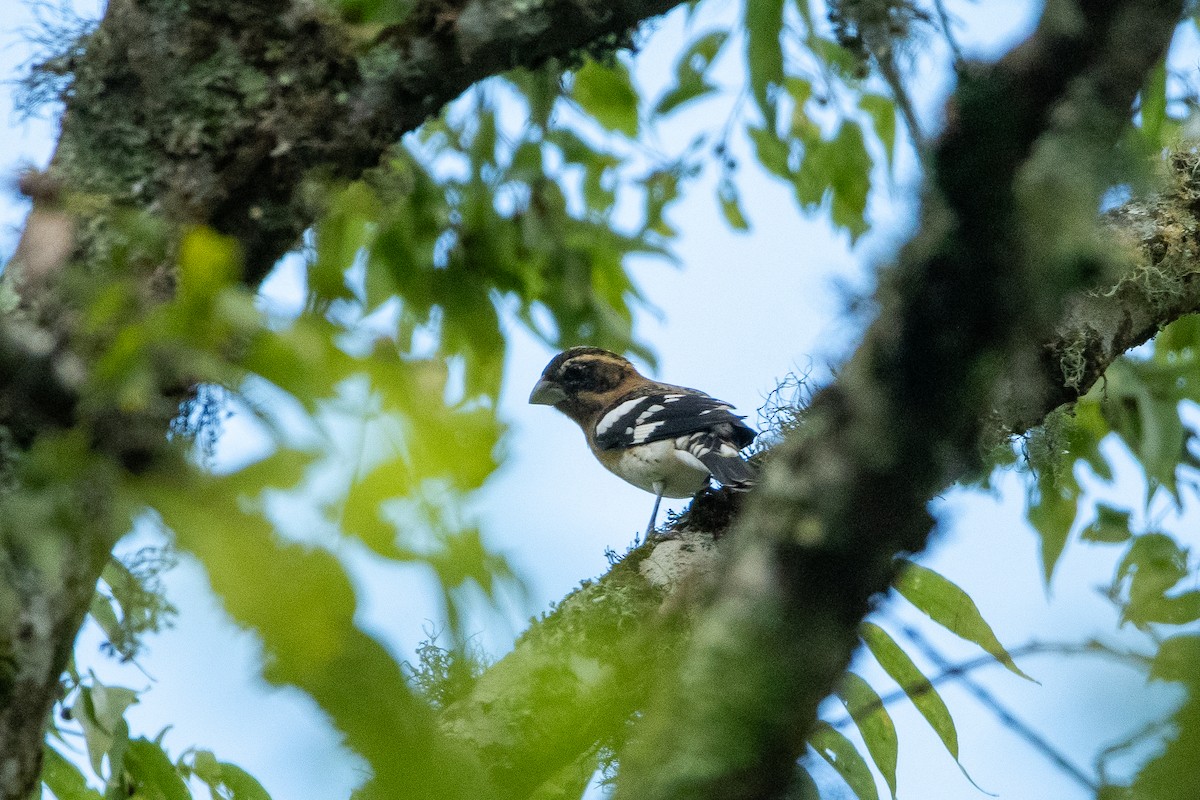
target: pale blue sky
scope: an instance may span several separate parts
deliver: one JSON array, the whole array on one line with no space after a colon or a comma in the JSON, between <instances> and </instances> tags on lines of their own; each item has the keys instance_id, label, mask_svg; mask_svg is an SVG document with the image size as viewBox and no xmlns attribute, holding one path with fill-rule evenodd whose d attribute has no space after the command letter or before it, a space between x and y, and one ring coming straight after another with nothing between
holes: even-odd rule
<instances>
[{"instance_id":1,"label":"pale blue sky","mask_svg":"<svg viewBox=\"0 0 1200 800\"><path fill-rule=\"evenodd\" d=\"M752 416L779 376L836 359L852 344L858 323L846 317L847 287L861 290L876 259L886 256L911 221L913 158L903 147L896 187L874 196L871 209L878 228L854 250L821 219L797 214L789 189L750 169L741 183L744 206L755 228L748 236L731 232L720 220L708 178L673 210L682 270L648 259L635 263L636 278L663 315L638 319L639 333L660 354L659 378L709 390ZM266 688L256 673L256 640L224 620L197 566L186 560L168 578L169 594L182 610L176 629L152 638L142 664L154 687L128 715L135 731L152 735L173 724L166 741L175 754L192 745L211 748L257 775L278 800L342 798L362 775L312 703L295 691ZM499 656L528 617L606 568L605 547L622 550L643 527L653 498L605 473L591 458L575 425L547 408L526 405L529 388L552 353L510 322L510 353L500 411L512 427L508 461L473 504L492 545L509 554L528 579L532 596L502 620L479 618L479 642ZM1022 484L1006 477L995 497L954 491L935 503L941 530L923 560L967 589L1005 644L1082 640L1093 634L1113 640L1114 613L1094 589L1109 579L1115 550L1075 545L1069 549L1051 595L1042 590L1035 536L1021 519ZM1091 661L1038 658L1022 664L1042 685L1027 684L997 668L977 676L1088 771L1096 749L1124 737L1148 712L1170 706L1171 689L1143 692L1142 677L1124 668ZM1087 795L1005 729L961 690L949 685L942 691L958 723L963 764L982 788L1007 799L1083 798ZM403 658L423 636L422 629L438 612L419 569L389 566L348 546L347 554L363 599L359 621ZM900 796L980 799L917 714L903 702L891 709L901 730ZM950 4L963 20L961 39L970 55L992 58L1032 24L1035 2L963 3ZM55 132L46 120L21 123L1 104L0 173L11 175L20 162L44 164ZM945 47L930 36L913 61L917 105L933 131L949 81ZM638 81L657 92L667 80L684 26L678 12L661 21L634 63ZM7 0L11 7L0 27L0 75L11 76L27 55L18 30L29 20L28 6ZM91 630L80 645L80 657L107 678L140 688L150 684L144 674L106 662L96 654L97 634ZM0 254L10 253L24 207L10 193L0 197ZM243 459L256 434L235 418L221 447L221 459ZM694 30L729 24L740 6L732 0L706 4ZM665 142L717 112L702 105L660 133ZM730 43L716 73L729 84L738 81L737 44ZM935 632L930 635L955 659L974 656L973 650ZM293 286L284 273L268 287L285 303ZM1125 476L1121 492L1136 493L1136 477ZM96 0L76 0L76 7L95 14ZM873 681L880 677L869 663L861 666ZM751 164L743 142L740 162ZM1196 531L1194 508L1186 516Z\"/></svg>"}]
</instances>

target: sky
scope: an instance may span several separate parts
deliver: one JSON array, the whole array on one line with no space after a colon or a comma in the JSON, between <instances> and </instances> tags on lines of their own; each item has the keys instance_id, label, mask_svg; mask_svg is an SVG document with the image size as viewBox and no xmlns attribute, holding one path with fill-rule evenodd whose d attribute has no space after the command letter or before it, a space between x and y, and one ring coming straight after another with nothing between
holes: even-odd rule
<instances>
[{"instance_id":1,"label":"sky","mask_svg":"<svg viewBox=\"0 0 1200 800\"><path fill-rule=\"evenodd\" d=\"M741 183L743 203L754 230L745 235L733 232L721 221L710 182L696 186L669 216L682 233L675 246L682 268L643 258L633 266L639 285L662 313L638 318L638 333L659 355L658 379L704 389L752 416L780 377L792 371L822 370L848 353L862 324L848 305L870 286L872 272L913 225L915 167L911 150L901 147L894 184L872 198L873 232L853 248L820 217L797 214L788 188L749 168ZM181 611L175 628L151 638L137 671L98 658L98 632L86 630L78 650L104 679L150 690L128 716L135 732L153 735L171 724L166 743L176 753L190 746L209 747L258 776L277 800L344 798L364 774L315 705L298 691L267 687L258 675L259 644L224 618L198 566L186 559L167 576L168 595ZM644 527L653 498L604 472L590 455L575 424L545 407L526 404L529 389L553 353L509 320L510 348L499 412L511 426L507 461L473 503L490 544L508 555L528 580L529 597L513 599L505 616L480 617L479 644L501 656L527 619L607 567L606 548L622 551ZM1022 518L1023 483L1009 475L992 495L952 490L933 502L939 531L922 561L963 586L1006 645L1083 640L1094 635L1114 643L1138 638L1115 634L1115 613L1096 588L1111 577L1113 551L1077 544L1069 547L1053 587L1043 588L1036 538ZM1142 675L1112 663L1058 656L1030 658L1021 665L1041 683L1027 683L998 668L981 669L975 677L1088 772L1096 754L1178 700L1169 686L1145 687ZM941 690L958 724L962 766L983 791L1005 798L1085 798L1087 794L956 685ZM428 577L417 568L391 566L349 546L346 552L361 599L358 623L406 659L438 616ZM901 702L890 709L900 730L900 796L972 800L987 796L970 783L911 706ZM954 4L962 46L973 58L994 59L1032 27L1038 4L1015 2ZM0 92L0 176L13 176L21 164L45 165L56 135L53 119L21 120L11 109L11 86ZM930 36L910 59L914 98L927 132L936 131L943 99L952 86L946 47ZM653 95L665 85L685 27L678 12L660 22L633 64L637 81ZM7 0L0 26L0 75L10 78L29 56L23 31L33 20L28 4ZM235 417L218 448L218 464L244 460L262 444L252 427ZM1110 451L1122 470L1115 489L1083 476L1094 494L1134 504L1140 479L1115 444ZM26 208L12 190L0 193L0 257L11 253ZM294 304L297 282L285 266L263 289L271 303ZM692 30L731 24L739 6L728 0L710 4ZM953 660L972 658L977 651L935 630L928 635ZM730 85L738 81L736 47L727 46L716 75ZM896 601L883 611L888 618L917 624L920 615ZM887 680L864 658L854 667L883 687ZM703 122L704 108L681 112L681 128ZM71 0L82 15L96 15L100 0ZM1188 507L1179 524L1197 531L1196 509ZM132 547L153 535L143 530L123 546ZM1170 509L1157 509L1156 519L1175 519ZM754 161L741 143L740 162Z\"/></svg>"}]
</instances>

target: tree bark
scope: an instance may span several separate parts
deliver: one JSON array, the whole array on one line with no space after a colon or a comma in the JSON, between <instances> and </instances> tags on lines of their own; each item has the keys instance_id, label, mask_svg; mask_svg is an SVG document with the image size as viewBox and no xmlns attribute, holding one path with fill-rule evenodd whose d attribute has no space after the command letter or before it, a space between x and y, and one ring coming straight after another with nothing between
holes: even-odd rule
<instances>
[{"instance_id":1,"label":"tree bark","mask_svg":"<svg viewBox=\"0 0 1200 800\"><path fill-rule=\"evenodd\" d=\"M894 577L898 555L923 550L932 526L926 503L953 477L977 462L984 426L1006 368L1015 369L1020 386L1076 291L1099 285L1109 265L1091 224L1104 184L1099 167L1107 164L1147 70L1163 56L1183 8L1178 2L1099 2L1048 2L1037 31L999 64L960 81L946 131L934 152L930 187L919 230L880 289L880 314L836 382L815 397L802 431L781 444L730 535L731 556L722 567L715 602L702 611L675 678L659 687L622 762L618 796L642 800L785 797L821 700L831 692L857 645L857 626Z\"/></svg>"}]
</instances>

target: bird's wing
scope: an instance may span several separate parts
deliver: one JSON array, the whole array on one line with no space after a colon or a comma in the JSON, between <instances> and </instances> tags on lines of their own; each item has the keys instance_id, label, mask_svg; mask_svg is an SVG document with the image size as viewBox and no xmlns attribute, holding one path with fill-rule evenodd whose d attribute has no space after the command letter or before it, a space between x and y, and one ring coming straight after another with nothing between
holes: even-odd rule
<instances>
[{"instance_id":1,"label":"bird's wing","mask_svg":"<svg viewBox=\"0 0 1200 800\"><path fill-rule=\"evenodd\" d=\"M743 417L732 413L733 406L705 394L665 391L635 397L619 402L600 418L596 426L594 436L597 448L604 449L633 446L700 432L710 432L740 449L750 443L757 434L742 421Z\"/></svg>"}]
</instances>

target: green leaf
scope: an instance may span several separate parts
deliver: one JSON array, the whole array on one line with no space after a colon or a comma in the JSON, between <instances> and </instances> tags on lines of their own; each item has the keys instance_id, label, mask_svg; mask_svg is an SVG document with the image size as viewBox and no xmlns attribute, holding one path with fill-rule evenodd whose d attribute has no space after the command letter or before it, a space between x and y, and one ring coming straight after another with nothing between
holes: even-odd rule
<instances>
[{"instance_id":1,"label":"green leaf","mask_svg":"<svg viewBox=\"0 0 1200 800\"><path fill-rule=\"evenodd\" d=\"M774 104L771 94L772 87L781 85L784 78L784 57L780 39L783 25L784 0L747 0L744 19L746 29L747 63L752 92L768 128L772 127L775 121Z\"/></svg>"},{"instance_id":2,"label":"green leaf","mask_svg":"<svg viewBox=\"0 0 1200 800\"><path fill-rule=\"evenodd\" d=\"M1101 503L1097 503L1097 517L1081 534L1084 540L1102 543L1119 543L1129 540L1132 535L1130 531L1130 511L1120 509Z\"/></svg>"},{"instance_id":3,"label":"green leaf","mask_svg":"<svg viewBox=\"0 0 1200 800\"><path fill-rule=\"evenodd\" d=\"M438 730L429 708L408 686L399 666L383 646L353 625L357 602L349 579L339 561L329 553L275 539L266 520L246 511L239 488L263 485L238 473L227 479L183 474L171 488L158 481L143 484L142 491L176 535L177 546L194 554L207 568L212 586L234 619L259 633L268 657L263 676L277 685L293 685L308 693L346 736L347 745L364 757L373 771L370 791L382 796L418 795L470 798L479 797L478 776L470 760ZM222 525L214 529L210 520L220 517Z\"/></svg>"},{"instance_id":4,"label":"green leaf","mask_svg":"<svg viewBox=\"0 0 1200 800\"><path fill-rule=\"evenodd\" d=\"M758 159L765 169L779 177L789 180L793 177L789 162L789 147L787 143L781 140L770 129L750 127L747 131L754 145Z\"/></svg>"},{"instance_id":5,"label":"green leaf","mask_svg":"<svg viewBox=\"0 0 1200 800\"><path fill-rule=\"evenodd\" d=\"M730 227L739 231L747 231L751 228L742 210L739 196L736 186L733 181L726 178L719 181L717 193L722 213Z\"/></svg>"},{"instance_id":6,"label":"green leaf","mask_svg":"<svg viewBox=\"0 0 1200 800\"><path fill-rule=\"evenodd\" d=\"M879 800L874 778L868 765L849 740L826 722L818 720L808 742L834 769L846 782L859 800Z\"/></svg>"},{"instance_id":7,"label":"green leaf","mask_svg":"<svg viewBox=\"0 0 1200 800\"><path fill-rule=\"evenodd\" d=\"M893 800L896 796L896 774L898 751L898 740L895 726L882 700L866 681L853 672L847 672L836 690L838 695L857 727L872 759L888 786Z\"/></svg>"},{"instance_id":8,"label":"green leaf","mask_svg":"<svg viewBox=\"0 0 1200 800\"><path fill-rule=\"evenodd\" d=\"M845 120L833 139L820 148L829 177L829 185L832 191L831 218L834 224L848 231L853 242L870 228L866 217L867 203L870 191L873 161L866 147L860 126L855 121Z\"/></svg>"},{"instance_id":9,"label":"green leaf","mask_svg":"<svg viewBox=\"0 0 1200 800\"><path fill-rule=\"evenodd\" d=\"M1184 625L1200 619L1200 589L1176 595L1142 599L1136 606L1132 605L1125 610L1125 618L1136 624L1154 623L1176 625Z\"/></svg>"},{"instance_id":10,"label":"green leaf","mask_svg":"<svg viewBox=\"0 0 1200 800\"><path fill-rule=\"evenodd\" d=\"M99 792L89 787L85 778L77 767L47 743L43 748L42 781L58 800L101 800L102 796Z\"/></svg>"},{"instance_id":11,"label":"green leaf","mask_svg":"<svg viewBox=\"0 0 1200 800\"><path fill-rule=\"evenodd\" d=\"M351 24L394 25L401 23L409 16L414 4L411 0L336 0L338 8L343 18Z\"/></svg>"},{"instance_id":12,"label":"green leaf","mask_svg":"<svg viewBox=\"0 0 1200 800\"><path fill-rule=\"evenodd\" d=\"M1149 678L1155 680L1195 683L1197 666L1200 665L1200 635L1186 634L1167 638L1160 645L1149 670Z\"/></svg>"},{"instance_id":13,"label":"green leaf","mask_svg":"<svg viewBox=\"0 0 1200 800\"><path fill-rule=\"evenodd\" d=\"M894 102L889 98L883 95L864 93L859 100L859 108L871 118L874 131L884 148L886 159L889 166L893 164L894 160L896 128L896 110Z\"/></svg>"},{"instance_id":14,"label":"green leaf","mask_svg":"<svg viewBox=\"0 0 1200 800\"><path fill-rule=\"evenodd\" d=\"M375 219L379 216L380 204L375 192L364 182L358 180L336 194L329 210L316 227L316 259L309 267L308 282L310 291L323 300L348 299L354 297L345 279L345 271L350 268L362 249L370 245L375 233Z\"/></svg>"},{"instance_id":15,"label":"green leaf","mask_svg":"<svg viewBox=\"0 0 1200 800\"><path fill-rule=\"evenodd\" d=\"M956 728L950 713L936 690L903 650L883 629L873 623L865 622L860 629L860 633L869 650L886 673L895 681L934 730L947 750L957 762L958 756L958 744Z\"/></svg>"},{"instance_id":16,"label":"green leaf","mask_svg":"<svg viewBox=\"0 0 1200 800\"><path fill-rule=\"evenodd\" d=\"M1075 405L1072 413L1064 420L1063 427L1069 453L1076 458L1084 460L1098 477L1111 482L1114 477L1111 466L1100 450L1100 442L1112 431L1101 408L1101 400L1090 393ZM1103 391L1103 381L1096 385Z\"/></svg>"},{"instance_id":17,"label":"green leaf","mask_svg":"<svg viewBox=\"0 0 1200 800\"><path fill-rule=\"evenodd\" d=\"M665 115L687 103L711 93L716 90L705 78L705 74L728 37L728 32L716 31L707 34L696 40L678 60L676 66L676 85L666 92L655 106L653 113L657 115Z\"/></svg>"},{"instance_id":18,"label":"green leaf","mask_svg":"<svg viewBox=\"0 0 1200 800\"><path fill-rule=\"evenodd\" d=\"M130 741L124 762L124 778L130 782L125 788L126 796L141 798L148 800L191 800L191 795L178 771L159 745L144 738L139 738Z\"/></svg>"},{"instance_id":19,"label":"green leaf","mask_svg":"<svg viewBox=\"0 0 1200 800\"><path fill-rule=\"evenodd\" d=\"M801 142L807 146L821 141L821 127L808 116L807 104L812 95L812 84L810 80L796 76L787 76L784 81L784 87L792 103L792 116L788 136Z\"/></svg>"},{"instance_id":20,"label":"green leaf","mask_svg":"<svg viewBox=\"0 0 1200 800\"><path fill-rule=\"evenodd\" d=\"M71 716L79 722L83 731L91 765L96 774L100 775L104 756L108 755L111 761L118 762L128 742L129 732L124 716L124 711L138 699L133 690L121 687L107 687L97 683L81 688L79 696L71 707Z\"/></svg>"},{"instance_id":21,"label":"green leaf","mask_svg":"<svg viewBox=\"0 0 1200 800\"><path fill-rule=\"evenodd\" d=\"M256 779L243 769L233 764L226 762L220 762L220 782L229 789L232 795L232 800L271 800L270 796L262 785Z\"/></svg>"},{"instance_id":22,"label":"green leaf","mask_svg":"<svg viewBox=\"0 0 1200 800\"><path fill-rule=\"evenodd\" d=\"M1118 584L1128 578L1127 604L1123 611L1123 619L1140 626L1149 623L1182 624L1200 618L1200 591L1189 591L1173 597L1165 594L1188 575L1187 551L1167 535L1160 533L1148 533L1136 537L1118 566L1115 579Z\"/></svg>"},{"instance_id":23,"label":"green leaf","mask_svg":"<svg viewBox=\"0 0 1200 800\"><path fill-rule=\"evenodd\" d=\"M634 87L627 67L618 60L611 67L602 65L594 61L589 61L576 72L572 89L572 98L605 129L622 133L630 138L636 138L639 130L638 105L638 94Z\"/></svg>"},{"instance_id":24,"label":"green leaf","mask_svg":"<svg viewBox=\"0 0 1200 800\"><path fill-rule=\"evenodd\" d=\"M954 583L932 570L910 561L904 567L899 579L895 584L896 590L910 602L934 621L956 635L979 646L1016 675L1031 680L1027 674L1020 670L1001 644L969 595Z\"/></svg>"},{"instance_id":25,"label":"green leaf","mask_svg":"<svg viewBox=\"0 0 1200 800\"><path fill-rule=\"evenodd\" d=\"M121 641L122 635L121 625L110 599L97 591L93 598L89 611L93 619L102 630L109 642Z\"/></svg>"},{"instance_id":26,"label":"green leaf","mask_svg":"<svg viewBox=\"0 0 1200 800\"><path fill-rule=\"evenodd\" d=\"M177 264L178 273L177 284L178 302L184 302L201 298L211 298L220 290L230 285L238 278L240 269L240 255L237 240L221 235L206 227L196 226L187 231L180 242Z\"/></svg>"},{"instance_id":27,"label":"green leaf","mask_svg":"<svg viewBox=\"0 0 1200 800\"><path fill-rule=\"evenodd\" d=\"M1200 350L1200 314L1190 314L1170 323L1154 337L1154 360L1159 363L1171 363L1180 356L1193 355Z\"/></svg>"},{"instance_id":28,"label":"green leaf","mask_svg":"<svg viewBox=\"0 0 1200 800\"><path fill-rule=\"evenodd\" d=\"M1160 60L1148 76L1140 96L1140 129L1149 147L1157 149L1165 145L1163 131L1167 119L1167 68L1165 60Z\"/></svg>"},{"instance_id":29,"label":"green leaf","mask_svg":"<svg viewBox=\"0 0 1200 800\"><path fill-rule=\"evenodd\" d=\"M1151 500L1155 488L1162 486L1178 499L1175 473L1184 451L1188 434L1178 414L1178 403L1187 397L1188 385L1174 366L1123 358L1113 363L1107 370L1105 391L1110 399L1101 406L1114 432L1118 433L1133 453L1141 460L1151 487L1146 499Z\"/></svg>"},{"instance_id":30,"label":"green leaf","mask_svg":"<svg viewBox=\"0 0 1200 800\"><path fill-rule=\"evenodd\" d=\"M665 93L655 105L652 112L656 116L664 116L686 104L704 97L716 91L716 87L709 83L700 76L695 76L687 80L681 81Z\"/></svg>"},{"instance_id":31,"label":"green leaf","mask_svg":"<svg viewBox=\"0 0 1200 800\"><path fill-rule=\"evenodd\" d=\"M380 515L382 503L411 491L411 477L403 459L397 458L375 466L366 476L354 480L342 508L342 527L346 532L359 538L373 551L387 558L396 558L400 555L397 545L397 530L393 523L385 521Z\"/></svg>"},{"instance_id":32,"label":"green leaf","mask_svg":"<svg viewBox=\"0 0 1200 800\"><path fill-rule=\"evenodd\" d=\"M1056 477L1053 469L1043 469L1036 477L1036 495L1032 493L1027 505L1027 519L1040 534L1044 581L1048 587L1055 568L1066 546L1071 528L1075 519L1080 489L1069 467Z\"/></svg>"},{"instance_id":33,"label":"green leaf","mask_svg":"<svg viewBox=\"0 0 1200 800\"><path fill-rule=\"evenodd\" d=\"M643 231L652 231L666 237L674 237L675 231L665 219L665 210L679 197L679 176L674 170L667 169L653 171L643 181L646 199L643 226Z\"/></svg>"},{"instance_id":34,"label":"green leaf","mask_svg":"<svg viewBox=\"0 0 1200 800\"><path fill-rule=\"evenodd\" d=\"M270 796L258 781L243 769L231 763L218 761L214 754L205 750L193 752L191 769L194 775L210 787L214 800L219 797L228 797L232 800L270 800Z\"/></svg>"}]
</instances>

